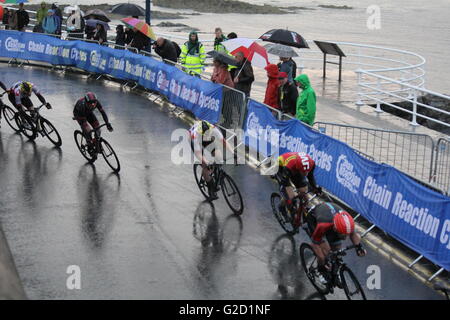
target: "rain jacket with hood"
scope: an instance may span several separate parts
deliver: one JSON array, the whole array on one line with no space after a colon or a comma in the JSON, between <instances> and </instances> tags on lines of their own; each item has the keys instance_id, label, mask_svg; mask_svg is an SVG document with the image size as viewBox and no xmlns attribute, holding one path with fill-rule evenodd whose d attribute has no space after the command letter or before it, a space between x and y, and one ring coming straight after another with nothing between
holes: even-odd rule
<instances>
[{"instance_id":1,"label":"rain jacket with hood","mask_svg":"<svg viewBox=\"0 0 450 320\"><path fill-rule=\"evenodd\" d=\"M42 2L40 7L38 11L37 9L36 16L37 23L41 25L44 19L47 15L48 10L45 2Z\"/></svg>"},{"instance_id":2,"label":"rain jacket with hood","mask_svg":"<svg viewBox=\"0 0 450 320\"><path fill-rule=\"evenodd\" d=\"M216 37L214 41L214 50L218 52L224 53L225 54L229 54L227 50L223 44L221 43L228 40L228 38L223 35L219 38Z\"/></svg>"},{"instance_id":3,"label":"rain jacket with hood","mask_svg":"<svg viewBox=\"0 0 450 320\"><path fill-rule=\"evenodd\" d=\"M301 83L303 90L298 99L297 98L296 115L297 119L306 123L312 126L314 123L316 111L316 94L311 86L309 78L306 74L302 74L294 79L297 82Z\"/></svg>"},{"instance_id":4,"label":"rain jacket with hood","mask_svg":"<svg viewBox=\"0 0 450 320\"><path fill-rule=\"evenodd\" d=\"M202 73L204 64L206 57L205 49L202 43L198 41L198 36L197 32L193 31L189 35L189 41L184 43L181 49L180 60L181 63L188 73L192 73L200 75ZM191 41L191 35L195 35L197 40Z\"/></svg>"},{"instance_id":5,"label":"rain jacket with hood","mask_svg":"<svg viewBox=\"0 0 450 320\"><path fill-rule=\"evenodd\" d=\"M266 72L267 70L268 80L265 95L264 104L266 104L274 108L279 109L280 109L279 102L279 86L280 86L278 77L279 71L277 65L273 64L270 64L265 67Z\"/></svg>"},{"instance_id":6,"label":"rain jacket with hood","mask_svg":"<svg viewBox=\"0 0 450 320\"><path fill-rule=\"evenodd\" d=\"M67 18L66 23L67 30L70 31L74 32L75 31L81 31L82 27L82 23L81 21L82 19L81 14L79 9L76 9L74 14L72 14Z\"/></svg>"}]
</instances>

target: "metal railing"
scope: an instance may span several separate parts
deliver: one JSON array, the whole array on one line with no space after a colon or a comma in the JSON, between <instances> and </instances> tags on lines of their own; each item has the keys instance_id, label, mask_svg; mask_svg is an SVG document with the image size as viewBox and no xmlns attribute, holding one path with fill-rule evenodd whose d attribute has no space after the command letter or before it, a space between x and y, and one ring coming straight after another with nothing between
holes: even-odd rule
<instances>
[{"instance_id":1,"label":"metal railing","mask_svg":"<svg viewBox=\"0 0 450 320\"><path fill-rule=\"evenodd\" d=\"M376 112L384 112L381 108L382 103L398 110L411 114L412 116L410 124L415 126L419 125L417 121L417 117L437 123L446 128L450 128L450 121L442 121L438 119L450 119L450 112L418 101L419 96L426 95L443 99L450 105L450 96L448 96L409 84L405 84L395 80L370 72L359 70L358 69L359 77L365 76L374 78L377 83L375 86L370 85L366 83L360 82L360 89L358 93L359 98L357 104L364 104L361 100L365 98L376 103ZM381 82L382 80L405 87L409 94L407 97L402 96L396 93L384 90L381 86ZM412 110L406 109L392 103L386 97L394 98L401 101L406 101L412 104ZM435 118L426 115L427 112L436 112L437 114Z\"/></svg>"},{"instance_id":2,"label":"metal railing","mask_svg":"<svg viewBox=\"0 0 450 320\"><path fill-rule=\"evenodd\" d=\"M230 87L223 85L222 88L223 88L222 113L219 122L220 125L228 129L238 129L242 128L244 120L245 114L246 97L244 93L240 91Z\"/></svg>"},{"instance_id":3,"label":"metal railing","mask_svg":"<svg viewBox=\"0 0 450 320\"><path fill-rule=\"evenodd\" d=\"M434 169L431 182L435 186L442 190L448 195L450 195L450 138L440 138L437 143L436 148L436 153Z\"/></svg>"},{"instance_id":4,"label":"metal railing","mask_svg":"<svg viewBox=\"0 0 450 320\"><path fill-rule=\"evenodd\" d=\"M435 144L432 138L428 135L398 131L368 128L325 122L317 122L313 125L321 132L338 140L345 142L354 149L378 162L389 164L419 180L429 182L432 175Z\"/></svg>"}]
</instances>

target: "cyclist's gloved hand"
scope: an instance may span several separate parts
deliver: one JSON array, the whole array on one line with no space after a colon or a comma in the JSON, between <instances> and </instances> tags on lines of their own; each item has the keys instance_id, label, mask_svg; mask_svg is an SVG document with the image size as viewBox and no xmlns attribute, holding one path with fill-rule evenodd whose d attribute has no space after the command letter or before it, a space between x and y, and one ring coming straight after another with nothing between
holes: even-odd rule
<instances>
[{"instance_id":1,"label":"cyclist's gloved hand","mask_svg":"<svg viewBox=\"0 0 450 320\"><path fill-rule=\"evenodd\" d=\"M358 256L361 257L365 256L367 253L365 249L363 248L361 244L359 244L355 249Z\"/></svg>"},{"instance_id":2,"label":"cyclist's gloved hand","mask_svg":"<svg viewBox=\"0 0 450 320\"><path fill-rule=\"evenodd\" d=\"M109 123L108 122L107 127L108 131L111 132L113 131L113 128L111 124Z\"/></svg>"},{"instance_id":3,"label":"cyclist's gloved hand","mask_svg":"<svg viewBox=\"0 0 450 320\"><path fill-rule=\"evenodd\" d=\"M323 191L321 187L317 187L316 189L316 193L319 195L322 195L323 193Z\"/></svg>"},{"instance_id":4,"label":"cyclist's gloved hand","mask_svg":"<svg viewBox=\"0 0 450 320\"><path fill-rule=\"evenodd\" d=\"M47 102L45 106L46 106L47 109L52 109L52 108L51 104Z\"/></svg>"}]
</instances>

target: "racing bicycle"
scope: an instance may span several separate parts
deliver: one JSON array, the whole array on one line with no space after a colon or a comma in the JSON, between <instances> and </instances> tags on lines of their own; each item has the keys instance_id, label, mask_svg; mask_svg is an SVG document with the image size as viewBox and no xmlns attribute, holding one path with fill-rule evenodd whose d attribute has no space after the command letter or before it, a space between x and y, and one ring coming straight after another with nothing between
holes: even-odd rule
<instances>
[{"instance_id":1,"label":"racing bicycle","mask_svg":"<svg viewBox=\"0 0 450 320\"><path fill-rule=\"evenodd\" d=\"M348 300L366 300L366 297L362 287L357 278L350 268L344 263L343 258L348 250L355 248L357 246L353 245L334 251L330 252L327 258L328 264L330 266L329 270L325 275L318 270L318 260L311 246L307 243L303 243L300 247L300 255L302 267L311 283L320 294L325 295L334 293L334 289L337 288L343 289Z\"/></svg>"},{"instance_id":2,"label":"racing bicycle","mask_svg":"<svg viewBox=\"0 0 450 320\"><path fill-rule=\"evenodd\" d=\"M242 196L237 186L233 180L224 170L222 165L214 163L208 167L212 170L211 176L213 182L213 186L217 192L221 189L227 204L234 213L238 215L241 215L244 209ZM208 188L207 184L203 177L202 173L203 169L201 164L194 164L193 170L196 182L201 192L205 197L207 199L209 199L209 195Z\"/></svg>"},{"instance_id":3,"label":"racing bicycle","mask_svg":"<svg viewBox=\"0 0 450 320\"><path fill-rule=\"evenodd\" d=\"M91 139L87 140L84 134L79 130L75 130L74 134L74 138L78 148L80 152L87 161L92 164L97 160L99 154L101 154L108 165L113 171L113 172L118 173L120 170L120 163L117 155L111 145L102 137L101 138L100 129L108 124L105 123L92 130L91 136L92 135Z\"/></svg>"}]
</instances>

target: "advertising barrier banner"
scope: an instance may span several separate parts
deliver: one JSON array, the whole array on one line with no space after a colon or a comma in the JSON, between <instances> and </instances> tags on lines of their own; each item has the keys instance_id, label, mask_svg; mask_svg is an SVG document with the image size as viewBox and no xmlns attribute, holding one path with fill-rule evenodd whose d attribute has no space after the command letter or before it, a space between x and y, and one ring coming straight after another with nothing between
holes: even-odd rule
<instances>
[{"instance_id":1,"label":"advertising barrier banner","mask_svg":"<svg viewBox=\"0 0 450 320\"><path fill-rule=\"evenodd\" d=\"M406 245L447 270L450 270L450 198L423 186L391 166L377 163L363 157L346 144L314 130L297 120L277 121L266 106L253 100L249 100L247 117L244 126L246 145L261 152L266 156L282 154L286 152L300 152L309 154L316 163L315 176L318 183L373 223Z\"/></svg>"},{"instance_id":2,"label":"advertising barrier banner","mask_svg":"<svg viewBox=\"0 0 450 320\"><path fill-rule=\"evenodd\" d=\"M19 59L39 61L57 65L73 66L92 73L107 74L119 79L135 81L144 87L158 92L166 96L170 102L182 108L190 111L199 118L216 124L219 120L222 106L222 86L214 83L190 76L175 67L145 56L133 53L126 50L118 50L96 44L79 41L66 41L50 36L32 33L0 30L0 56Z\"/></svg>"}]
</instances>

